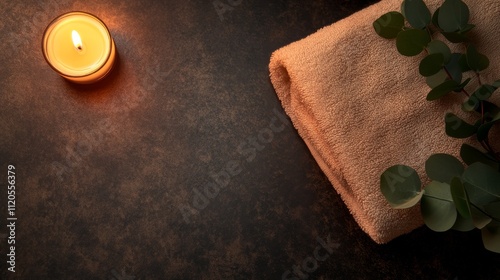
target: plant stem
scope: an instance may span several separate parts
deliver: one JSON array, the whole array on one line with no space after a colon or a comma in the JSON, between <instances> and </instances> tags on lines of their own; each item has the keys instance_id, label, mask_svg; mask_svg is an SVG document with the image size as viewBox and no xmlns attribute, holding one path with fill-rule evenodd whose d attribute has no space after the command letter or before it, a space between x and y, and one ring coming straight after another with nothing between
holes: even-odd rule
<instances>
[{"instance_id":1,"label":"plant stem","mask_svg":"<svg viewBox=\"0 0 500 280\"><path fill-rule=\"evenodd\" d=\"M500 161L500 159L498 155L495 151L491 146L489 142L489 139L485 139L484 141L480 141L482 145L496 160ZM481 111L481 124L484 124L485 122L484 102L482 101L480 101ZM478 83L481 87L483 84L479 73L475 71L476 72L474 72L477 78L478 82Z\"/></svg>"},{"instance_id":2,"label":"plant stem","mask_svg":"<svg viewBox=\"0 0 500 280\"><path fill-rule=\"evenodd\" d=\"M452 76L451 75L447 69L445 69L447 68L443 66L443 68L445 71L449 79L453 80ZM470 94L464 89L462 89L461 92L465 94L468 97L470 97Z\"/></svg>"},{"instance_id":3,"label":"plant stem","mask_svg":"<svg viewBox=\"0 0 500 280\"><path fill-rule=\"evenodd\" d=\"M475 74L478 80L479 85L482 86L483 84L481 80L481 78L478 72L475 72Z\"/></svg>"},{"instance_id":4,"label":"plant stem","mask_svg":"<svg viewBox=\"0 0 500 280\"><path fill-rule=\"evenodd\" d=\"M429 36L432 42L433 39L432 36L432 33L428 25L426 27L426 31L427 31Z\"/></svg>"}]
</instances>

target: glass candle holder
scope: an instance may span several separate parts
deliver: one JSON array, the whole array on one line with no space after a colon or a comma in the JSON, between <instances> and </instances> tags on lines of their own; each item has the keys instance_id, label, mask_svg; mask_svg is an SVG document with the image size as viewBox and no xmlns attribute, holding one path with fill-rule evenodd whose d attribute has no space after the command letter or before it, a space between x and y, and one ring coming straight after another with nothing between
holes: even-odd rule
<instances>
[{"instance_id":1,"label":"glass candle holder","mask_svg":"<svg viewBox=\"0 0 500 280\"><path fill-rule=\"evenodd\" d=\"M106 25L97 17L91 14L77 11L64 14L58 17L51 22L46 29L43 36L42 47L44 57L50 66L61 76L72 82L85 84L97 82L106 76L112 68L116 57L116 51L114 42Z\"/></svg>"}]
</instances>

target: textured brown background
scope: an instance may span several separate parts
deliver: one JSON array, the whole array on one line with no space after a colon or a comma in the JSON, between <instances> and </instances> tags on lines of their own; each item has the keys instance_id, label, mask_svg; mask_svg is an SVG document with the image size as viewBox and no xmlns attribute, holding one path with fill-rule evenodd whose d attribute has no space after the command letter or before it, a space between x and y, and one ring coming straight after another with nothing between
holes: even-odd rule
<instances>
[{"instance_id":1,"label":"textured brown background","mask_svg":"<svg viewBox=\"0 0 500 280\"><path fill-rule=\"evenodd\" d=\"M272 51L301 38L366 6L374 0L303 1L297 0L280 1L220 0L232 8L219 16L212 1L96 1L0 1L0 175L0 264L3 279L281 279L283 274L313 257L320 238L333 245L332 254L309 273L298 275L310 279L496 279L500 273L500 257L482 249L479 231L437 233L421 228L386 245L376 245L360 230L292 127L278 115L283 112L268 78L267 64ZM111 76L99 84L85 87L65 82L44 61L40 48L41 36L48 23L59 14L74 10L82 10L96 14L109 26L121 58ZM6 176L8 164L15 164L17 185L16 274L6 271ZM218 182L225 187L206 195L198 195Z\"/></svg>"}]
</instances>

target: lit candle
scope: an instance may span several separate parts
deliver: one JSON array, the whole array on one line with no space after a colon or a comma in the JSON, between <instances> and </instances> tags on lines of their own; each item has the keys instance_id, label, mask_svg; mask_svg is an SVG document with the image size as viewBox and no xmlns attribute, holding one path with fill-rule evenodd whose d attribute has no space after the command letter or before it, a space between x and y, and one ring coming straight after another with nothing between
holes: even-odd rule
<instances>
[{"instance_id":1,"label":"lit candle","mask_svg":"<svg viewBox=\"0 0 500 280\"><path fill-rule=\"evenodd\" d=\"M82 12L72 12L61 15L51 22L45 31L43 38L42 46L44 57L51 67L63 77L71 81L78 83L92 83L101 79L107 75L112 68L115 58L116 51L114 42L107 27L100 19L93 15Z\"/></svg>"}]
</instances>

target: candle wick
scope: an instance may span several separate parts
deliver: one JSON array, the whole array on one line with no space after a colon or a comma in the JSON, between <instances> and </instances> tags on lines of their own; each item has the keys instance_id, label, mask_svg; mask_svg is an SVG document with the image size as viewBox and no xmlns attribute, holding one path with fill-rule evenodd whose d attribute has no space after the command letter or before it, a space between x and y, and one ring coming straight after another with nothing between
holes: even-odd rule
<instances>
[{"instance_id":1,"label":"candle wick","mask_svg":"<svg viewBox=\"0 0 500 280\"><path fill-rule=\"evenodd\" d=\"M82 46L78 46L77 48L80 52L82 50Z\"/></svg>"}]
</instances>

